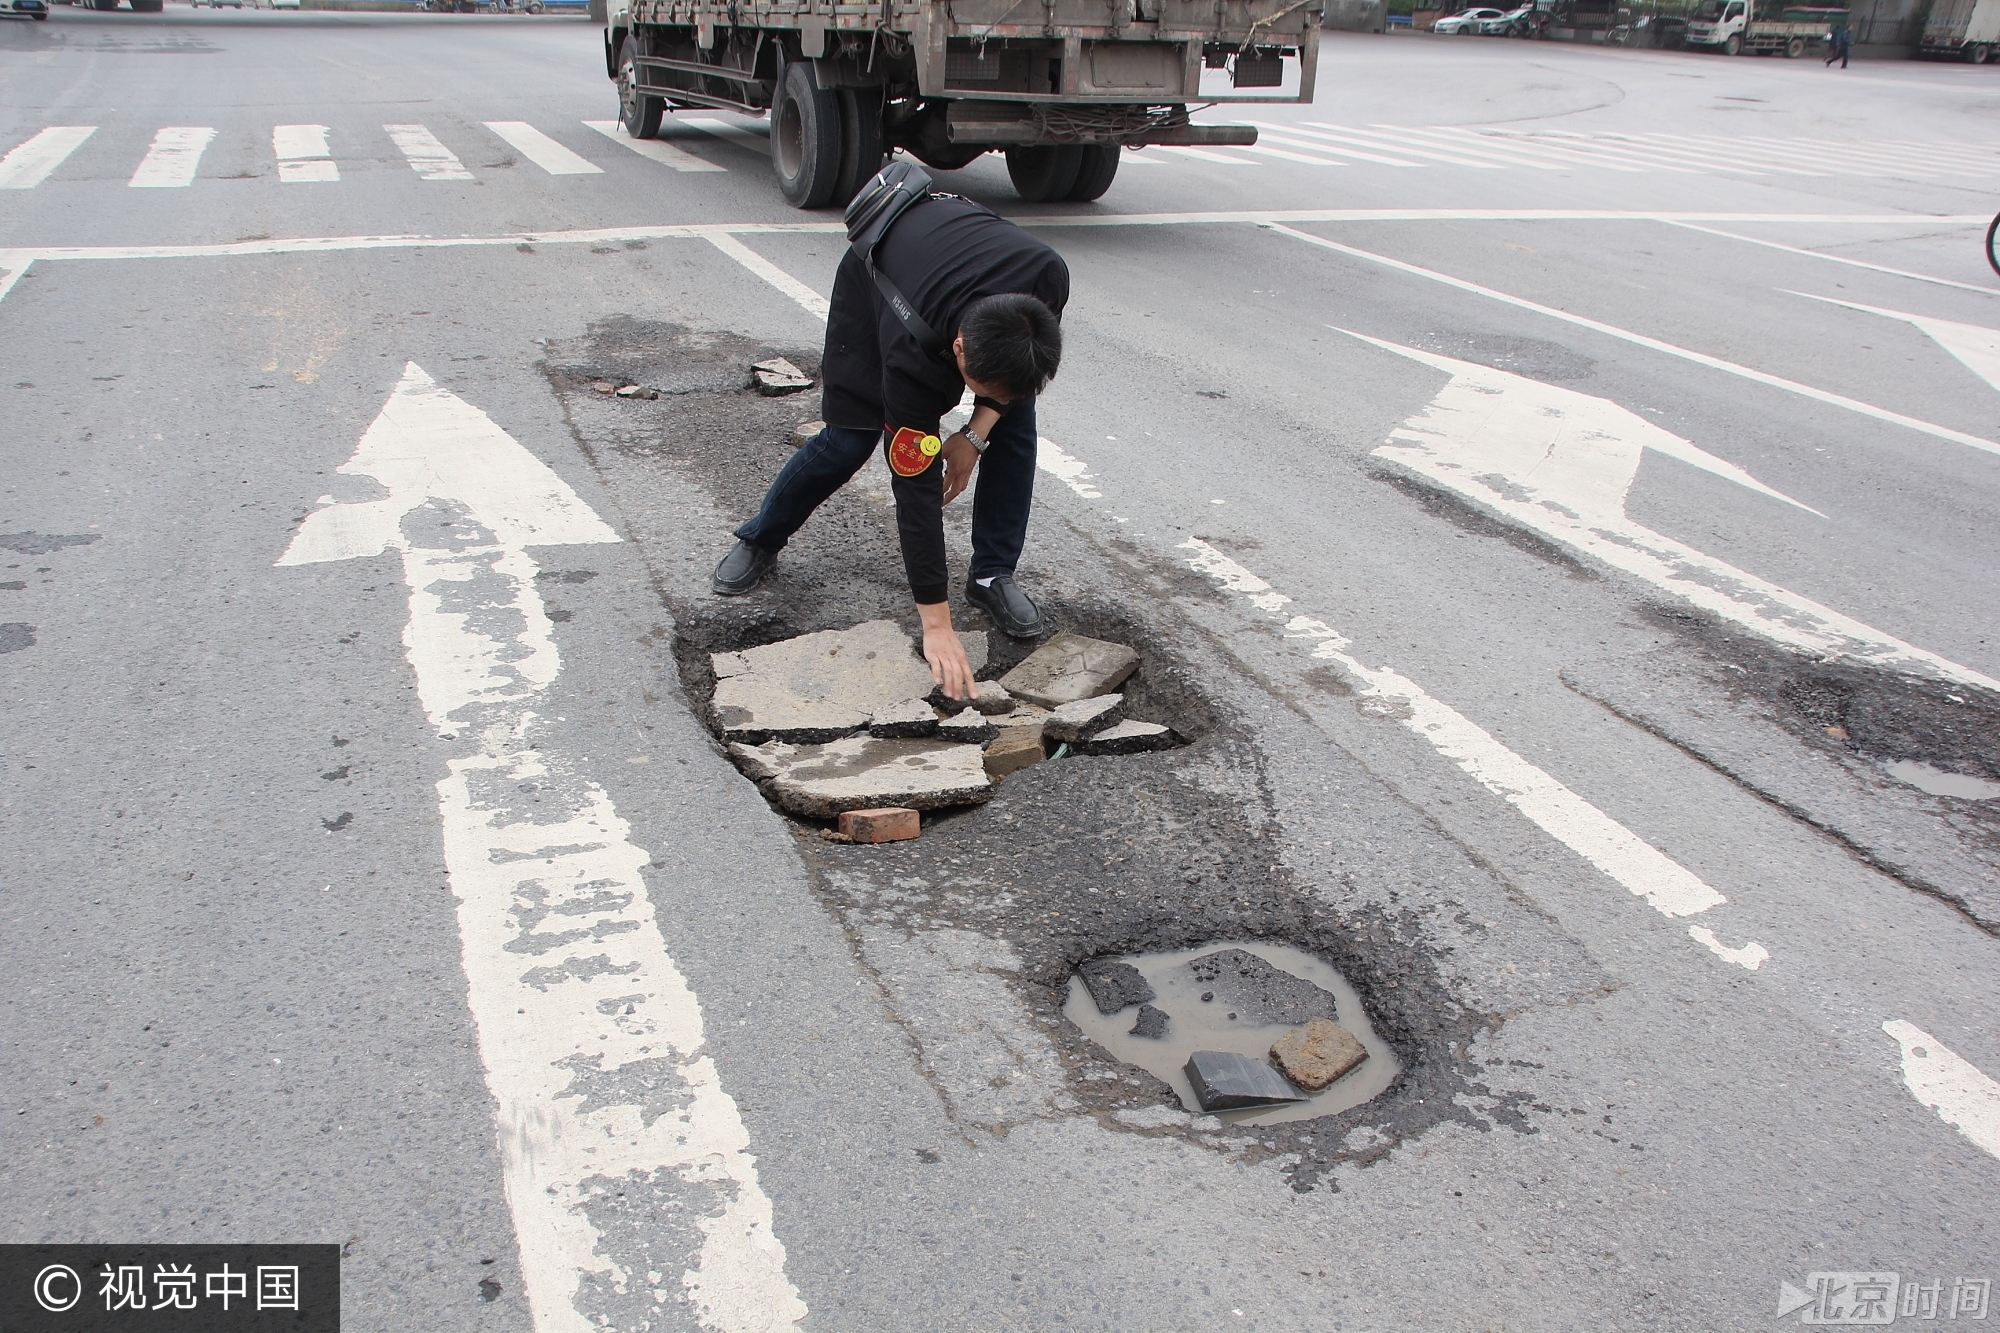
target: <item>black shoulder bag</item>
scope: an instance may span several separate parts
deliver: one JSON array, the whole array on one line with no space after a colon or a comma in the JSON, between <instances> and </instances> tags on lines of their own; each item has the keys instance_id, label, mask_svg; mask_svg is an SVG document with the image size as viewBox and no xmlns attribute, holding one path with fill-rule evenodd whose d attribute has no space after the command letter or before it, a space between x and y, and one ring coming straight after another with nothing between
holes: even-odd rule
<instances>
[{"instance_id":1,"label":"black shoulder bag","mask_svg":"<svg viewBox=\"0 0 2000 1333\"><path fill-rule=\"evenodd\" d=\"M932 178L916 163L901 159L889 162L852 198L844 213L851 249L861 260L895 316L930 358L955 367L955 356L894 283L874 263L874 251L895 221L909 208L932 197Z\"/></svg>"}]
</instances>

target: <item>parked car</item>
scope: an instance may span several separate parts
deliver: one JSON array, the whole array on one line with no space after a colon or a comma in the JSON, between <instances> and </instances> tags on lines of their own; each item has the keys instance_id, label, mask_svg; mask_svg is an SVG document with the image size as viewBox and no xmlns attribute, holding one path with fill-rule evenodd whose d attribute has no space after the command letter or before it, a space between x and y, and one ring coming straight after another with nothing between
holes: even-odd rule
<instances>
[{"instance_id":1,"label":"parked car","mask_svg":"<svg viewBox=\"0 0 2000 1333\"><path fill-rule=\"evenodd\" d=\"M1434 33L1449 34L1475 35L1488 30L1483 26L1504 17L1505 11L1489 8L1479 8L1464 11L1437 19L1431 29Z\"/></svg>"},{"instance_id":2,"label":"parked car","mask_svg":"<svg viewBox=\"0 0 2000 1333\"><path fill-rule=\"evenodd\" d=\"M301 0L268 0L269 6L272 10L286 9L297 10L302 9Z\"/></svg>"},{"instance_id":3,"label":"parked car","mask_svg":"<svg viewBox=\"0 0 2000 1333\"><path fill-rule=\"evenodd\" d=\"M36 20L47 20L48 12L45 0L0 0L0 16L17 16L30 17Z\"/></svg>"},{"instance_id":4,"label":"parked car","mask_svg":"<svg viewBox=\"0 0 2000 1333\"><path fill-rule=\"evenodd\" d=\"M244 0L189 0L190 7L198 8L205 4L217 9L227 4L236 9L242 9Z\"/></svg>"},{"instance_id":5,"label":"parked car","mask_svg":"<svg viewBox=\"0 0 2000 1333\"><path fill-rule=\"evenodd\" d=\"M1531 22L1536 8L1531 2L1505 12L1495 19L1483 21L1479 29L1481 33L1488 35L1519 35L1521 27Z\"/></svg>"}]
</instances>

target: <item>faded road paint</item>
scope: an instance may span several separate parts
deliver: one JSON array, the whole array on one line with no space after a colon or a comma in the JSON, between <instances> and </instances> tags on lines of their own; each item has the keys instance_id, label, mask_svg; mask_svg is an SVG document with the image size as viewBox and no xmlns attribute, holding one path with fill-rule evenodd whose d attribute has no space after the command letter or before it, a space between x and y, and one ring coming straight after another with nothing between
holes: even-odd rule
<instances>
[{"instance_id":1,"label":"faded road paint","mask_svg":"<svg viewBox=\"0 0 2000 1333\"><path fill-rule=\"evenodd\" d=\"M128 182L131 188L184 188L193 184L202 154L217 132L211 127L166 127L158 130L149 150Z\"/></svg>"},{"instance_id":2,"label":"faded road paint","mask_svg":"<svg viewBox=\"0 0 2000 1333\"><path fill-rule=\"evenodd\" d=\"M559 654L526 546L616 542L620 539L563 480L492 421L412 363L341 473L371 478L389 491L386 499L324 506L307 517L279 565L299 565L400 551L411 600L405 643L425 709L442 738L465 743L437 787L447 869L458 910L471 1009L497 1114L503 1177L538 1333L586 1333L603 1318L624 1327L680 1309L691 1322L720 1333L772 1333L804 1317L737 1109L705 1048L701 1007L661 938L642 874L649 857L602 788L562 748L555 722L531 710L561 670ZM624 1249L608 1243L593 1210L668 1195ZM668 1286L648 1273L677 1272Z\"/></svg>"},{"instance_id":3,"label":"faded road paint","mask_svg":"<svg viewBox=\"0 0 2000 1333\"><path fill-rule=\"evenodd\" d=\"M1894 1020L1883 1022L1881 1029L1900 1044L1903 1080L1911 1095L1987 1153L2000 1159L2000 1085L1921 1029L1906 1021Z\"/></svg>"}]
</instances>

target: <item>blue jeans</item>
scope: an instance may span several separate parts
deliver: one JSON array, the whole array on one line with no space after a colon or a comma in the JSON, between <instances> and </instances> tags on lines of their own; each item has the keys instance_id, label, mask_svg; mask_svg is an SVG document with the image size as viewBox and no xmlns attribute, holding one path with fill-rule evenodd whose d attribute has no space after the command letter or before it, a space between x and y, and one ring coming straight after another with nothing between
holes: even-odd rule
<instances>
[{"instance_id":1,"label":"blue jeans","mask_svg":"<svg viewBox=\"0 0 2000 1333\"><path fill-rule=\"evenodd\" d=\"M1012 404L993 426L973 481L972 558L968 576L975 579L1013 573L1024 544L1031 506L1038 442L1033 399ZM788 460L766 494L759 513L735 531L735 537L770 551L781 550L818 507L852 478L877 450L883 432L827 426Z\"/></svg>"}]
</instances>

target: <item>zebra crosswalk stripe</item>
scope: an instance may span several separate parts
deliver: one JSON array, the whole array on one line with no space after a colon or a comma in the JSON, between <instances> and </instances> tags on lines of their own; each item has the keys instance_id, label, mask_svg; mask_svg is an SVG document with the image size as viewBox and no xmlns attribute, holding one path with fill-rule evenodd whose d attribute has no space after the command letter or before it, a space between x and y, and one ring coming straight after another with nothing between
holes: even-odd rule
<instances>
[{"instance_id":1,"label":"zebra crosswalk stripe","mask_svg":"<svg viewBox=\"0 0 2000 1333\"><path fill-rule=\"evenodd\" d=\"M327 127L319 125L278 125L272 131L272 143L281 183L317 183L336 182L340 179L337 164L332 160L327 140Z\"/></svg>"},{"instance_id":2,"label":"zebra crosswalk stripe","mask_svg":"<svg viewBox=\"0 0 2000 1333\"><path fill-rule=\"evenodd\" d=\"M769 155L770 148L767 135L754 132L741 126L717 119L702 117L676 117L674 123L687 125L709 135L736 143L758 153Z\"/></svg>"},{"instance_id":3,"label":"zebra crosswalk stripe","mask_svg":"<svg viewBox=\"0 0 2000 1333\"><path fill-rule=\"evenodd\" d=\"M592 120L583 122L585 126L628 149L680 172L719 172L728 170L724 166L710 162L657 139L633 139L619 121Z\"/></svg>"},{"instance_id":4,"label":"zebra crosswalk stripe","mask_svg":"<svg viewBox=\"0 0 2000 1333\"><path fill-rule=\"evenodd\" d=\"M96 127L68 126L53 126L45 128L7 153L0 161L0 189L33 189L95 132Z\"/></svg>"},{"instance_id":5,"label":"zebra crosswalk stripe","mask_svg":"<svg viewBox=\"0 0 2000 1333\"><path fill-rule=\"evenodd\" d=\"M383 128L421 179L456 181L474 179L472 173L464 168L461 162L426 126L419 124L385 124Z\"/></svg>"},{"instance_id":6,"label":"zebra crosswalk stripe","mask_svg":"<svg viewBox=\"0 0 2000 1333\"><path fill-rule=\"evenodd\" d=\"M523 121L487 121L485 126L540 168L552 175L574 175L601 174L604 170L541 131Z\"/></svg>"},{"instance_id":7,"label":"zebra crosswalk stripe","mask_svg":"<svg viewBox=\"0 0 2000 1333\"><path fill-rule=\"evenodd\" d=\"M1318 133L1312 145L1319 151L1342 151L1331 144L1317 142L1321 138L1343 144L1352 144L1369 149L1377 148L1419 160L1414 162L1398 162L1400 166L1426 166L1435 162L1475 169L1500 169L1503 164L1436 149L1423 148L1400 142L1382 143L1361 133L1345 130L1338 133L1323 130ZM1287 127L1273 127L1282 131Z\"/></svg>"},{"instance_id":8,"label":"zebra crosswalk stripe","mask_svg":"<svg viewBox=\"0 0 2000 1333\"><path fill-rule=\"evenodd\" d=\"M217 132L212 127L163 127L157 133L147 153L128 182L129 186L139 188L183 188L193 184L202 154Z\"/></svg>"}]
</instances>

